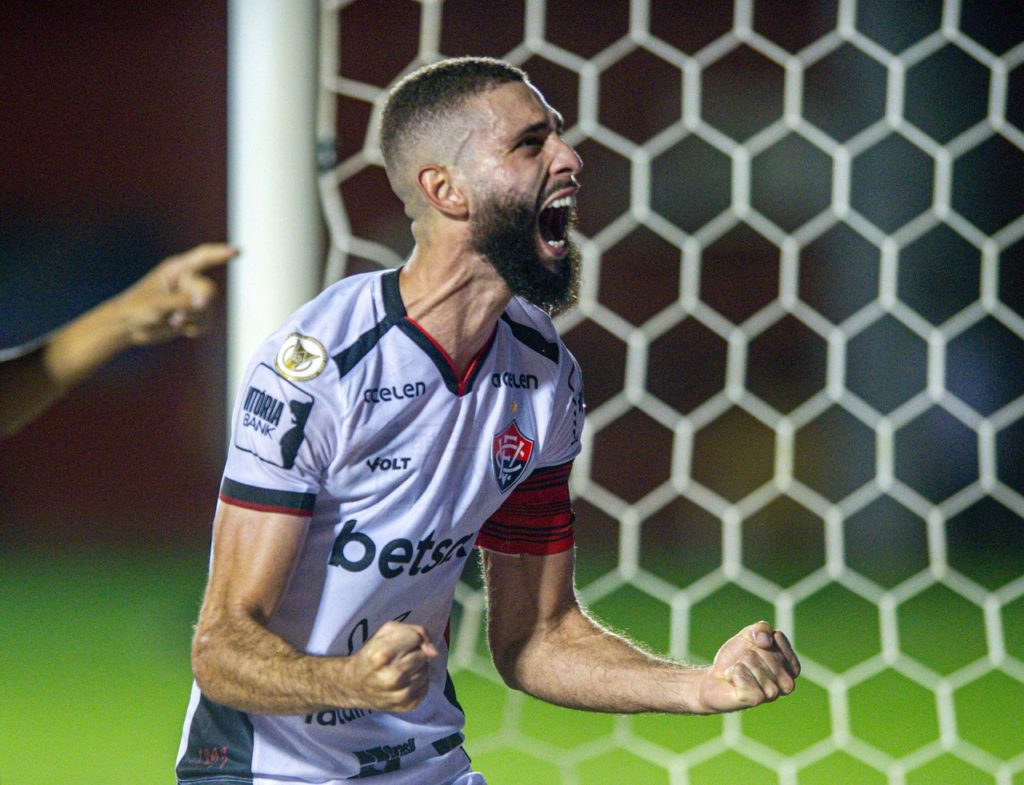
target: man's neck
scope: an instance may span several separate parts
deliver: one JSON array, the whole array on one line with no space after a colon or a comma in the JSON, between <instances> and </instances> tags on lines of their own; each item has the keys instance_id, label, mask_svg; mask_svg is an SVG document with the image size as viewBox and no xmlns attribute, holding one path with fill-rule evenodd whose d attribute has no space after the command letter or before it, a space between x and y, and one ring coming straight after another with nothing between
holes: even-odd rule
<instances>
[{"instance_id":1,"label":"man's neck","mask_svg":"<svg viewBox=\"0 0 1024 785\"><path fill-rule=\"evenodd\" d=\"M460 376L464 375L492 335L497 321L507 305L511 296L502 278L487 262L477 255L464 250L446 251L439 247L417 245L399 277L400 291L408 316L418 324L447 352Z\"/></svg>"}]
</instances>

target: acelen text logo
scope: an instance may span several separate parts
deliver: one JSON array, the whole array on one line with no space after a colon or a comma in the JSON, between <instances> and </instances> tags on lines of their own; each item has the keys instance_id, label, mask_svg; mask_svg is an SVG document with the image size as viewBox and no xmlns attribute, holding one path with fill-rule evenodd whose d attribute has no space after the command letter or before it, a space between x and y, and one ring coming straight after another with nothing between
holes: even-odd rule
<instances>
[{"instance_id":1,"label":"acelen text logo","mask_svg":"<svg viewBox=\"0 0 1024 785\"><path fill-rule=\"evenodd\" d=\"M364 402L371 404L401 400L419 397L426 393L426 384L421 381L406 383L401 386L393 386L364 389L362 394Z\"/></svg>"},{"instance_id":2,"label":"acelen text logo","mask_svg":"<svg viewBox=\"0 0 1024 785\"><path fill-rule=\"evenodd\" d=\"M532 374L504 372L505 373L493 373L491 377L491 385L497 389L503 386L517 389L538 389L539 384L538 377Z\"/></svg>"},{"instance_id":3,"label":"acelen text logo","mask_svg":"<svg viewBox=\"0 0 1024 785\"><path fill-rule=\"evenodd\" d=\"M534 441L530 439L521 432L515 419L502 431L494 435L492 443L492 465L498 486L502 493L507 492L523 474L532 456Z\"/></svg>"}]
</instances>

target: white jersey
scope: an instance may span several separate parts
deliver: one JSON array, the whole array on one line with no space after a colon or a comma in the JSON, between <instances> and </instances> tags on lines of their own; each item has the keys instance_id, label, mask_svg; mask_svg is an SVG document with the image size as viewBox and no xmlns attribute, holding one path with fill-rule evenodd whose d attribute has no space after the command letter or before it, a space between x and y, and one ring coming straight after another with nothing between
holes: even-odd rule
<instances>
[{"instance_id":1,"label":"white jersey","mask_svg":"<svg viewBox=\"0 0 1024 785\"><path fill-rule=\"evenodd\" d=\"M295 569L268 627L298 650L317 655L351 655L389 619L424 625L440 650L425 700L412 712L389 714L353 707L335 707L304 716L249 715L211 702L194 684L178 757L178 782L229 783L313 782L325 785L372 775L382 785L421 785L443 781L467 766L462 744L463 715L448 674L446 637L454 588L474 544L507 552L552 553L572 546L572 520L567 485L569 465L580 449L583 405L580 370L544 312L513 298L490 340L464 378L459 379L446 353L407 316L399 293L397 270L345 278L299 310L254 354L238 397L221 492L221 503L311 517L310 528Z\"/></svg>"}]
</instances>

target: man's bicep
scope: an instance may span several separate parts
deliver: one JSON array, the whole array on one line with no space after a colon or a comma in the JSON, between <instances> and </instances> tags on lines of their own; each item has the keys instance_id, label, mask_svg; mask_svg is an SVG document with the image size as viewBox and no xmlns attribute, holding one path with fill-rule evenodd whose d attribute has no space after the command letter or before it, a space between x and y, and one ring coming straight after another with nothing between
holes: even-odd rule
<instances>
[{"instance_id":1,"label":"man's bicep","mask_svg":"<svg viewBox=\"0 0 1024 785\"><path fill-rule=\"evenodd\" d=\"M203 615L244 612L262 621L272 614L289 580L308 531L309 517L284 513L255 510L222 502L218 507L214 522L211 570L203 611Z\"/></svg>"},{"instance_id":2,"label":"man's bicep","mask_svg":"<svg viewBox=\"0 0 1024 785\"><path fill-rule=\"evenodd\" d=\"M573 578L574 566L574 552L571 548L558 553L538 556L525 554L514 556L482 550L488 606L488 615L494 634L516 636L557 624L567 611L577 607Z\"/></svg>"}]
</instances>

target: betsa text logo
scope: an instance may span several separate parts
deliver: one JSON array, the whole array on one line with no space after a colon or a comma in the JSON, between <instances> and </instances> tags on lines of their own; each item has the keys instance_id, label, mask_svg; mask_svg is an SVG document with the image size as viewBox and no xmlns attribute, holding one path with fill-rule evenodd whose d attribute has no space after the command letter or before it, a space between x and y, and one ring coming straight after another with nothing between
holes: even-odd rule
<instances>
[{"instance_id":1,"label":"betsa text logo","mask_svg":"<svg viewBox=\"0 0 1024 785\"><path fill-rule=\"evenodd\" d=\"M497 389L503 386L516 389L538 389L538 378L532 374L515 374L508 372L502 373L494 373L491 377L491 385Z\"/></svg>"},{"instance_id":2,"label":"betsa text logo","mask_svg":"<svg viewBox=\"0 0 1024 785\"><path fill-rule=\"evenodd\" d=\"M436 567L454 558L464 559L469 554L475 534L466 535L454 541L448 538L435 542L432 531L417 543L405 538L393 539L379 548L376 542L367 534L356 531L357 521L353 519L345 522L341 531L334 543L329 561L329 565L341 567L350 572L363 572L376 561L379 572L386 579L393 579L404 573L407 567L410 576L428 573Z\"/></svg>"},{"instance_id":3,"label":"betsa text logo","mask_svg":"<svg viewBox=\"0 0 1024 785\"><path fill-rule=\"evenodd\" d=\"M423 381L412 383L407 383L401 386L370 388L363 391L363 398L366 403L376 403L420 397L426 393L426 386Z\"/></svg>"}]
</instances>

